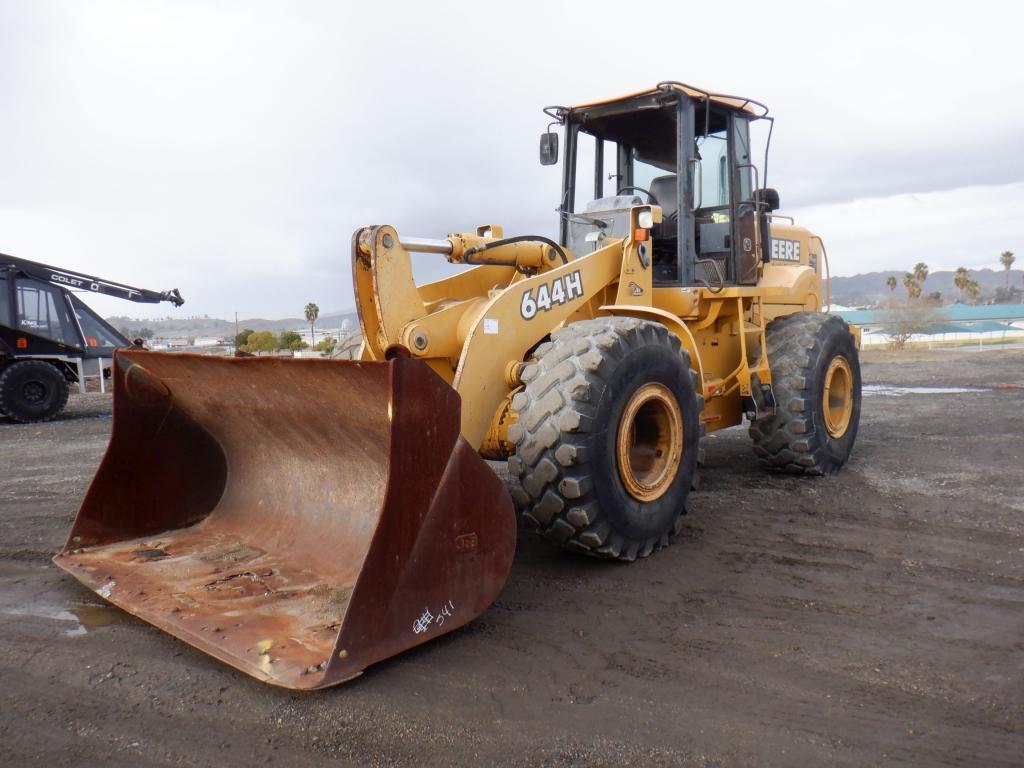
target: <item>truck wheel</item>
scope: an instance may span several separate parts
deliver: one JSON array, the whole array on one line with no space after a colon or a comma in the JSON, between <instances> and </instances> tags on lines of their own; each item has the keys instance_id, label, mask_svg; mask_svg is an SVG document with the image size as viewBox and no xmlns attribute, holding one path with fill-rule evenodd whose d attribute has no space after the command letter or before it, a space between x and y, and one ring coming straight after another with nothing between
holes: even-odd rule
<instances>
[{"instance_id":1,"label":"truck wheel","mask_svg":"<svg viewBox=\"0 0 1024 768\"><path fill-rule=\"evenodd\" d=\"M63 410L69 397L69 387L66 378L55 366L40 360L22 360L8 365L0 374L0 409L14 421L25 423L51 420Z\"/></svg>"},{"instance_id":2,"label":"truck wheel","mask_svg":"<svg viewBox=\"0 0 1024 768\"><path fill-rule=\"evenodd\" d=\"M508 431L517 452L509 459L510 489L523 519L567 549L597 556L631 561L665 545L685 506L697 468L700 428L699 415L704 407L687 351L680 349L680 341L660 324L628 317L606 317L574 323L556 332L536 350L534 359L521 373L526 388L514 396L511 404L519 419Z\"/></svg>"},{"instance_id":3,"label":"truck wheel","mask_svg":"<svg viewBox=\"0 0 1024 768\"><path fill-rule=\"evenodd\" d=\"M821 475L834 473L843 467L850 455L857 435L861 405L861 379L858 351L848 325L839 317L813 312L802 312L780 318L769 324L766 333L767 348L777 408L774 416L756 420L750 428L754 451L763 467L772 470L801 474Z\"/></svg>"}]
</instances>

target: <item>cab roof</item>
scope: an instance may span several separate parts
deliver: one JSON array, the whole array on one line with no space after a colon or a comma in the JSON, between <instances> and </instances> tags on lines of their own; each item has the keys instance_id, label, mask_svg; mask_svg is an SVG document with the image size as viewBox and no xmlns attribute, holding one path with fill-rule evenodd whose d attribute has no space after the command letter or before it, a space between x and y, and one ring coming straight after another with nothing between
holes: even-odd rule
<instances>
[{"instance_id":1,"label":"cab roof","mask_svg":"<svg viewBox=\"0 0 1024 768\"><path fill-rule=\"evenodd\" d=\"M682 93L692 99L699 101L706 101L729 109L743 111L757 117L765 117L768 113L768 107L762 103L750 98L716 93L675 81L662 81L652 88L631 93L612 98L577 104L569 107L567 111L583 110L595 107L671 91Z\"/></svg>"}]
</instances>

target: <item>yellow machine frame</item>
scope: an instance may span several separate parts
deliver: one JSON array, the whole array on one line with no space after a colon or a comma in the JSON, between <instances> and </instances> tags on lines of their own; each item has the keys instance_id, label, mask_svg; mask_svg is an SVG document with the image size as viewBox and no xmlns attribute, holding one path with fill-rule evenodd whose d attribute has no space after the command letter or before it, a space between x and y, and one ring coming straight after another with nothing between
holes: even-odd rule
<instances>
[{"instance_id":1,"label":"yellow machine frame","mask_svg":"<svg viewBox=\"0 0 1024 768\"><path fill-rule=\"evenodd\" d=\"M503 458L511 451L506 434L511 418L508 404L520 385L519 372L531 349L562 325L603 315L627 315L658 321L678 336L702 382L706 406L701 417L709 432L742 422L742 396L749 396L752 374L768 385L772 379L764 349L766 323L784 314L821 310L821 267L825 259L820 239L802 227L772 223L772 237L800 241L801 263L762 263L757 286L725 286L716 291L705 287L653 287L651 270L643 266L639 248L650 245L650 227L640 227L641 213L649 213L648 224L661 222L659 206L636 206L630 211L632 237L612 240L595 252L576 257L567 250L564 264L553 246L537 241L498 246L479 254L480 265L449 278L418 286L413 281L411 260L415 251L444 252L449 261L462 264L467 250L502 238L500 226L481 226L476 233L455 233L440 241L403 240L392 226L364 228L353 237L353 278L364 339L363 360L382 360L389 345L401 345L428 364L462 396L462 435L488 457ZM520 311L525 297L571 278L574 285L578 274L581 291L527 320Z\"/></svg>"}]
</instances>

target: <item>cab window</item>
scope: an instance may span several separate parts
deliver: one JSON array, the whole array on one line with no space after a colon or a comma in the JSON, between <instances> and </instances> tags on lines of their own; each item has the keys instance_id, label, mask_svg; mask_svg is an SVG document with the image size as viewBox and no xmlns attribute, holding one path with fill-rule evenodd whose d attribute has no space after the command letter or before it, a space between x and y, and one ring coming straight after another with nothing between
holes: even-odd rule
<instances>
[{"instance_id":1,"label":"cab window","mask_svg":"<svg viewBox=\"0 0 1024 768\"><path fill-rule=\"evenodd\" d=\"M633 184L638 187L649 190L654 179L669 174L674 174L675 167L664 167L645 161L636 155L635 150L632 154L632 159L631 163Z\"/></svg>"},{"instance_id":2,"label":"cab window","mask_svg":"<svg viewBox=\"0 0 1024 768\"><path fill-rule=\"evenodd\" d=\"M620 182L620 175L618 171L618 145L613 141L601 139L584 132L580 131L577 137L577 147L576 170L574 187L575 193L570 210L576 212L584 211L593 200L614 196L625 182Z\"/></svg>"},{"instance_id":3,"label":"cab window","mask_svg":"<svg viewBox=\"0 0 1024 768\"><path fill-rule=\"evenodd\" d=\"M736 166L736 178L738 186L738 201L750 201L752 197L752 180L753 174L750 129L750 121L745 117L735 116L733 120L734 142L734 151Z\"/></svg>"},{"instance_id":4,"label":"cab window","mask_svg":"<svg viewBox=\"0 0 1024 768\"><path fill-rule=\"evenodd\" d=\"M718 209L725 209L724 213L728 214L728 208L730 201L730 181L728 143L728 132L724 129L698 138L696 144L696 154L699 166L697 173L699 185L695 185L698 195L695 205L698 210L710 213Z\"/></svg>"},{"instance_id":5,"label":"cab window","mask_svg":"<svg viewBox=\"0 0 1024 768\"><path fill-rule=\"evenodd\" d=\"M10 305L9 282L6 273L0 271L0 325L6 325L11 323L10 314Z\"/></svg>"},{"instance_id":6,"label":"cab window","mask_svg":"<svg viewBox=\"0 0 1024 768\"><path fill-rule=\"evenodd\" d=\"M63 343L77 346L81 343L76 332L62 292L56 288L19 277L17 281L17 324L22 330Z\"/></svg>"},{"instance_id":7,"label":"cab window","mask_svg":"<svg viewBox=\"0 0 1024 768\"><path fill-rule=\"evenodd\" d=\"M92 311L72 295L72 302L76 317L84 335L86 347L120 347L125 346L125 340L119 337L106 327Z\"/></svg>"}]
</instances>

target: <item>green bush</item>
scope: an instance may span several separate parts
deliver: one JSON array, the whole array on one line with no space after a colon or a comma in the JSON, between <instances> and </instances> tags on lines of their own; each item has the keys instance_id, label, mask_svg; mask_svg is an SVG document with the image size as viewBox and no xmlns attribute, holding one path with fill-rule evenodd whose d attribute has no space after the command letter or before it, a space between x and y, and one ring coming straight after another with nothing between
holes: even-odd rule
<instances>
[{"instance_id":1,"label":"green bush","mask_svg":"<svg viewBox=\"0 0 1024 768\"><path fill-rule=\"evenodd\" d=\"M298 350L307 348L308 344L302 340L301 335L293 331L283 331L280 336L279 345L279 349Z\"/></svg>"},{"instance_id":2,"label":"green bush","mask_svg":"<svg viewBox=\"0 0 1024 768\"><path fill-rule=\"evenodd\" d=\"M268 331L261 331L257 332L251 332L248 336L246 342L241 348L244 352L267 352L279 349L279 339L272 333Z\"/></svg>"}]
</instances>

